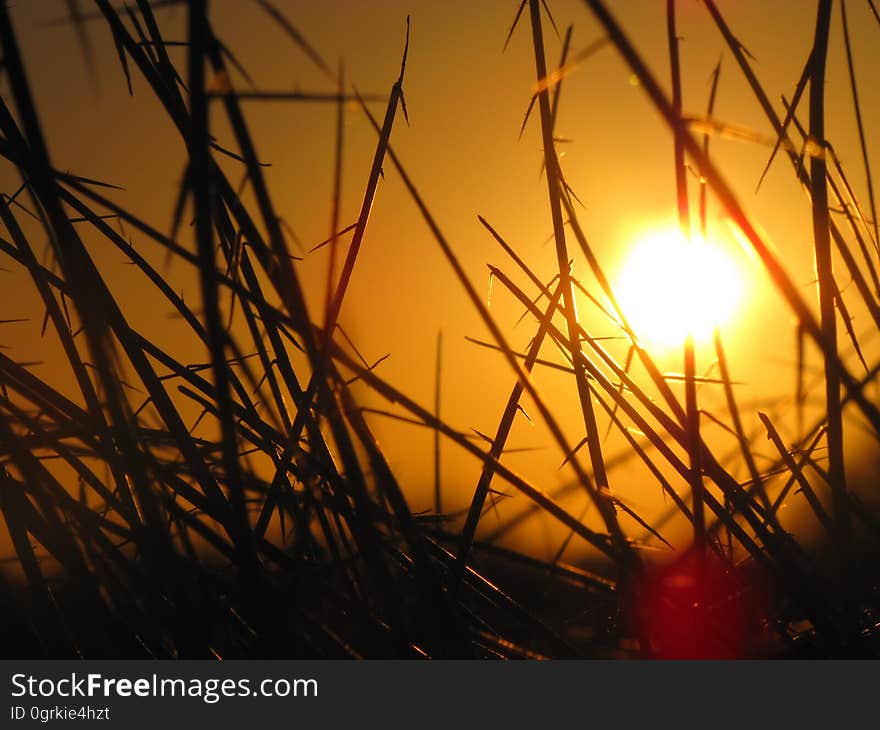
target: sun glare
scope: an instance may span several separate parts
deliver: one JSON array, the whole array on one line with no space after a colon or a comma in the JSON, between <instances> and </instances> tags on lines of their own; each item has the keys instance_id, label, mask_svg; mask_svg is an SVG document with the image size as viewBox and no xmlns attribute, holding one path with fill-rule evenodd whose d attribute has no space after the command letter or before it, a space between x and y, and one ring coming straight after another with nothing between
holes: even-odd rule
<instances>
[{"instance_id":1,"label":"sun glare","mask_svg":"<svg viewBox=\"0 0 880 730\"><path fill-rule=\"evenodd\" d=\"M734 318L740 303L742 292L742 279L739 266L720 247L695 236L691 242L686 241L680 232L673 230L650 234L637 242L626 260L620 275L616 290L621 306L637 336L647 344L668 347L684 343L689 332L697 342L710 340L715 327L722 327Z\"/></svg>"}]
</instances>

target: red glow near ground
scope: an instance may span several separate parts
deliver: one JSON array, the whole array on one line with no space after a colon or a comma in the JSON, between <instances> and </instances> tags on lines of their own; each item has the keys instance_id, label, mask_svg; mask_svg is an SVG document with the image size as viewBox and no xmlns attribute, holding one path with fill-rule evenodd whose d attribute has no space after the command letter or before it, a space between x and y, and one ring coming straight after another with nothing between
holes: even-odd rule
<instances>
[{"instance_id":1,"label":"red glow near ground","mask_svg":"<svg viewBox=\"0 0 880 730\"><path fill-rule=\"evenodd\" d=\"M732 659L754 656L767 639L767 630L761 624L764 606L759 591L749 585L733 566L710 553L701 559L693 552L689 552L671 564L650 572L644 576L640 585L640 600L635 612L643 633L651 643L651 655L660 659Z\"/></svg>"}]
</instances>

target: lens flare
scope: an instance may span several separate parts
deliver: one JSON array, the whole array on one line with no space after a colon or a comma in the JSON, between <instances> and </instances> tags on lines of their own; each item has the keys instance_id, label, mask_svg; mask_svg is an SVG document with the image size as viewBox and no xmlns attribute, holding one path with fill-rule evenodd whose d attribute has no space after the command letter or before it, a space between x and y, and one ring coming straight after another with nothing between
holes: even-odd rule
<instances>
[{"instance_id":1,"label":"lens flare","mask_svg":"<svg viewBox=\"0 0 880 730\"><path fill-rule=\"evenodd\" d=\"M698 343L710 340L715 327L722 327L735 317L742 297L743 283L740 267L721 247L697 237L688 242L678 231L668 231L649 235L637 242L628 256L615 289L622 308L637 336L647 344L666 347L682 344L690 332Z\"/></svg>"}]
</instances>

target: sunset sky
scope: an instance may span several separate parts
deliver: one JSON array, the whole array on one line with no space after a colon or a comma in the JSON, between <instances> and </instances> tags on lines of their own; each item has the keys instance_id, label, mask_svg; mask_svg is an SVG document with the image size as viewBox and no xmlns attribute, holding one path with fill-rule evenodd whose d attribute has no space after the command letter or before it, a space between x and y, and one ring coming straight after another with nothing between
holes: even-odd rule
<instances>
[{"instance_id":1,"label":"sunset sky","mask_svg":"<svg viewBox=\"0 0 880 730\"><path fill-rule=\"evenodd\" d=\"M554 275L555 261L537 114L518 135L536 80L527 12L502 53L517 1L411 0L300 2L275 1L335 72L342 63L346 83L364 93L387 95L399 72L408 14L412 25L404 89L410 125L399 115L390 141L478 290L489 293L488 263L526 281L476 218L483 215L546 282ZM514 377L498 355L464 340L466 335L485 340L487 334L392 167L388 163L340 322L369 362L391 353L378 372L424 405L432 404L437 330L443 331L443 417L461 430L493 434ZM53 22L66 15L66 2L18 2L11 10L55 167L124 187L110 195L162 230L168 230L183 168L185 146L134 68L131 98L105 23L88 22L91 62L70 25ZM608 44L564 78L557 131L562 169L583 205L578 217L613 281L636 245L676 226L672 137L617 53ZM815 302L810 204L781 154L757 194L756 185L772 148L772 131L701 1L678 2L685 114L705 115L712 71L722 59L714 119L751 135L752 140L713 136L710 151L756 224L767 233L807 300ZM307 288L313 320L320 320L329 250L303 253L330 234L336 108L333 104L276 102L244 105L278 210L302 244L296 269ZM750 431L761 428L754 411L769 408L766 397L793 394L793 318L731 231L710 195L709 239L731 256L742 275L740 304L722 331ZM716 0L732 30L754 58L753 67L782 117L781 93L790 98L812 44L815 3L788 1ZM261 90L333 92L334 86L255 2L214 0L209 8L214 28ZM91 232L85 239L133 325L158 336L185 362L204 362L207 356L163 302L157 309L152 286ZM827 134L864 204L867 198L837 3L827 73ZM847 7L871 167L880 171L880 29L867 3L850 0ZM39 373L50 380L55 340L40 338L41 303L26 274L11 265L1 275L5 318L30 317L30 323L4 325L1 341L18 361L44 361ZM377 418L375 427L416 511L430 509L432 489L431 432ZM622 0L608 4L665 87L670 76L663 0ZM356 220L377 136L358 107L346 111L341 225ZM542 425L518 421L510 446L539 450L508 455L514 468L552 491L572 479ZM481 465L444 443L442 472L450 511L466 508ZM558 408L573 444L583 435L571 377L539 368L535 383ZM549 1L560 35L573 23L573 55L603 36L585 4L570 0ZM642 470L628 467L611 472L612 490L649 515L665 510L656 485L641 491ZM490 307L514 345L525 351L535 328L529 318L513 329L521 311L496 283ZM537 552L552 554L559 545L560 530L546 518L523 529ZM194 307L199 295L196 271L175 260L167 275ZM173 7L156 10L166 38L184 40L186 12ZM580 318L596 337L619 334L583 297ZM574 240L570 240L575 276L599 294ZM681 350L675 347L656 351L664 371L682 372ZM548 64L556 66L562 45L544 16ZM519 496L486 523L489 531L527 506ZM134 234L133 243L161 270L165 253ZM212 108L218 143L234 146L219 105ZM700 390L706 409L722 406L723 394L709 385ZM3 191L11 194L20 182L9 164L0 173ZM698 372L707 371L714 358L709 347L698 348ZM622 437L612 433L605 445L610 457L625 447ZM565 502L576 515L585 505L582 493ZM607 347L623 360L627 346L612 340ZM854 328L861 333L868 323L856 310ZM236 73L232 86L246 91L247 81ZM58 373L59 388L71 388L67 373ZM185 69L185 49L170 50ZM184 226L180 241L191 246L189 230ZM542 356L560 359L549 344ZM237 181L236 162L224 166ZM382 403L364 392L364 402ZM692 202L699 186L691 179Z\"/></svg>"}]
</instances>

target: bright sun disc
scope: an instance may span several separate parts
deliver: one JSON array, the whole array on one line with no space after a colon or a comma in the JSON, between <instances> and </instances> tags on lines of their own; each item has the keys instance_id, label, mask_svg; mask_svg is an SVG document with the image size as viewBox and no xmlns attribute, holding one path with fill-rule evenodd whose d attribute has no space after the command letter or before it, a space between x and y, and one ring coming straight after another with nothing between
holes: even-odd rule
<instances>
[{"instance_id":1,"label":"bright sun disc","mask_svg":"<svg viewBox=\"0 0 880 730\"><path fill-rule=\"evenodd\" d=\"M690 331L696 341L709 341L715 327L721 327L732 319L740 302L742 283L739 267L721 248L697 238L688 243L680 233L675 231L653 234L639 241L629 254L615 290L622 308L637 336L648 344L670 346L683 343Z\"/></svg>"}]
</instances>

